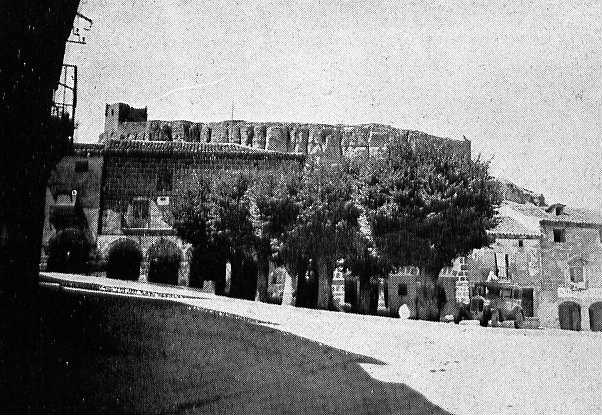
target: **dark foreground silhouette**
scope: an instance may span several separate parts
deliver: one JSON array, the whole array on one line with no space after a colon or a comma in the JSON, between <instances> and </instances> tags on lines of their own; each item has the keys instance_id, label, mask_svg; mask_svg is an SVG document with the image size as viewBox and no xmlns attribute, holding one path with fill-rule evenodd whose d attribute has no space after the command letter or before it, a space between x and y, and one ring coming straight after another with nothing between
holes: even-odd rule
<instances>
[{"instance_id":1,"label":"dark foreground silhouette","mask_svg":"<svg viewBox=\"0 0 602 415\"><path fill-rule=\"evenodd\" d=\"M375 381L360 367L359 363L381 364L374 359L349 353L248 321L165 301L45 290L41 294L43 314L41 328L42 348L40 356L39 390L31 400L29 410L48 412L109 412L252 414L310 414L331 413L354 414L440 414L447 413L404 384L392 384ZM10 396L3 396L2 402L10 402Z\"/></svg>"}]
</instances>

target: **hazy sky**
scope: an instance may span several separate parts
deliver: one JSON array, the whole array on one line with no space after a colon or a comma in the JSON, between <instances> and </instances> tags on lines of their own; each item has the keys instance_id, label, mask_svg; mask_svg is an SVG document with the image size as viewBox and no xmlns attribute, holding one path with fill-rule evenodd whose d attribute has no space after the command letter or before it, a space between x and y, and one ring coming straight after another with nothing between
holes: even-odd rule
<instances>
[{"instance_id":1,"label":"hazy sky","mask_svg":"<svg viewBox=\"0 0 602 415\"><path fill-rule=\"evenodd\" d=\"M292 121L342 123L378 122L453 138L467 137L473 144L473 153L492 158L492 172L545 195L548 201L602 209L602 38L600 1L577 1L550 3L523 1L467 2L331 1L135 1L86 0L79 9L95 22L84 46L69 46L65 61L79 65L78 141L96 141L103 128L104 103L120 101L148 108L151 119L183 119L203 121L229 120L234 103L234 118L255 121Z\"/></svg>"}]
</instances>

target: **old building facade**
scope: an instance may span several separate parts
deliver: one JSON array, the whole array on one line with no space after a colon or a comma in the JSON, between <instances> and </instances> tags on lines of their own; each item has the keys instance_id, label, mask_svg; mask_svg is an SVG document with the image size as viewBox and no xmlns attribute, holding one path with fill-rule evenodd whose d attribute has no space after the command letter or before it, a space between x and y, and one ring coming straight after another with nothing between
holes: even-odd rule
<instances>
[{"instance_id":1,"label":"old building facade","mask_svg":"<svg viewBox=\"0 0 602 415\"><path fill-rule=\"evenodd\" d=\"M114 277L116 272L129 274L126 278L188 286L191 254L190 246L178 237L173 226L173 209L198 182L198 178L209 178L224 171L251 170L261 171L285 168L301 168L305 159L303 155L261 150L228 143L196 143L177 141L110 140L101 144L75 144L74 155L62 160L48 186L46 225L44 235L45 246L43 267L50 271L54 270L51 250L52 242L61 236L63 232L79 232L94 249L103 274ZM59 254L73 259L73 251L68 250ZM128 256L126 270L116 262L123 261ZM76 268L66 267L65 271L76 272Z\"/></svg>"},{"instance_id":2,"label":"old building facade","mask_svg":"<svg viewBox=\"0 0 602 415\"><path fill-rule=\"evenodd\" d=\"M76 266L66 267L65 261L75 263L76 240L84 235L94 254L88 259L98 265L91 271L102 275L189 286L191 248L177 236L173 226L173 209L195 185L196 177L209 177L219 171L254 170L269 170L302 166L308 156L334 162L345 155L356 154L372 155L381 152L394 140L403 140L417 145L430 141L436 142L450 151L470 155L470 141L440 138L416 131L402 130L381 124L370 124L354 126L297 123L251 122L236 120L208 123L177 121L147 120L147 108L137 109L123 103L115 103L105 107L105 127L98 144L75 144L74 153L60 162L49 184L42 269L56 270L54 257L61 257L58 268L73 272L78 271ZM73 239L61 252L52 251L56 240Z\"/></svg>"},{"instance_id":3,"label":"old building facade","mask_svg":"<svg viewBox=\"0 0 602 415\"><path fill-rule=\"evenodd\" d=\"M489 232L494 240L490 246L475 250L469 256L457 258L450 267L444 268L439 275L438 285L444 290L447 303L441 314L452 313L453 304L468 298L472 286L477 282L495 280L521 287L522 304L525 314L534 325L564 329L602 331L602 216L594 211L561 205L539 206L532 203L519 203L505 200L499 210L499 224ZM417 267L407 266L390 275L388 281L388 293L391 313L395 313L403 303L407 305L411 316L417 316L416 303L420 287L430 283Z\"/></svg>"},{"instance_id":4,"label":"old building facade","mask_svg":"<svg viewBox=\"0 0 602 415\"><path fill-rule=\"evenodd\" d=\"M602 330L602 231L602 216L594 211L557 204L541 207L530 203L523 204L505 201L499 209L501 223L491 232L496 240L490 247L474 251L467 259L470 281L494 279L520 285L523 289L523 306L526 315L536 317L542 327L557 327L575 330Z\"/></svg>"}]
</instances>

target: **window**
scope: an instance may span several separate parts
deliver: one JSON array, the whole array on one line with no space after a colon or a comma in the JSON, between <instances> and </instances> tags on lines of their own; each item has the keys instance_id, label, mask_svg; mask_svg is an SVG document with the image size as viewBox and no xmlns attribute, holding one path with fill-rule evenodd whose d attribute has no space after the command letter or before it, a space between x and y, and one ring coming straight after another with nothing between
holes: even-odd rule
<instances>
[{"instance_id":1,"label":"window","mask_svg":"<svg viewBox=\"0 0 602 415\"><path fill-rule=\"evenodd\" d=\"M524 245L524 243L522 239L519 239L518 241L518 245L519 247L523 247Z\"/></svg>"},{"instance_id":2,"label":"window","mask_svg":"<svg viewBox=\"0 0 602 415\"><path fill-rule=\"evenodd\" d=\"M555 212L557 216L559 216L563 214L563 207L561 206L556 206L555 208Z\"/></svg>"},{"instance_id":3,"label":"window","mask_svg":"<svg viewBox=\"0 0 602 415\"><path fill-rule=\"evenodd\" d=\"M132 226L138 228L147 227L150 214L149 216L149 205L147 200L142 199L138 199L133 201L133 221Z\"/></svg>"},{"instance_id":4,"label":"window","mask_svg":"<svg viewBox=\"0 0 602 415\"><path fill-rule=\"evenodd\" d=\"M583 266L581 265L573 265L569 267L569 269L570 279L572 283L580 283L584 282L583 273Z\"/></svg>"},{"instance_id":5,"label":"window","mask_svg":"<svg viewBox=\"0 0 602 415\"><path fill-rule=\"evenodd\" d=\"M479 312L482 312L484 308L484 301L483 299L478 297L474 297L471 301L471 310L475 310Z\"/></svg>"},{"instance_id":6,"label":"window","mask_svg":"<svg viewBox=\"0 0 602 415\"><path fill-rule=\"evenodd\" d=\"M407 284L403 283L405 284L399 284L398 287L398 295L400 296L404 296L408 295L408 289Z\"/></svg>"},{"instance_id":7,"label":"window","mask_svg":"<svg viewBox=\"0 0 602 415\"><path fill-rule=\"evenodd\" d=\"M157 182L157 191L172 191L172 184L173 176L172 172L169 168L165 167L159 171Z\"/></svg>"},{"instance_id":8,"label":"window","mask_svg":"<svg viewBox=\"0 0 602 415\"><path fill-rule=\"evenodd\" d=\"M533 297L534 292L533 288L522 288L522 294L521 305L524 311L526 317L534 317L533 311L534 299L534 295Z\"/></svg>"},{"instance_id":9,"label":"window","mask_svg":"<svg viewBox=\"0 0 602 415\"><path fill-rule=\"evenodd\" d=\"M508 273L509 263L509 255L502 253L495 253L496 265L496 270L495 275L500 279L508 279L509 277Z\"/></svg>"},{"instance_id":10,"label":"window","mask_svg":"<svg viewBox=\"0 0 602 415\"><path fill-rule=\"evenodd\" d=\"M75 162L75 172L78 173L82 173L87 172L89 167L88 162L88 160L79 160Z\"/></svg>"},{"instance_id":11,"label":"window","mask_svg":"<svg viewBox=\"0 0 602 415\"><path fill-rule=\"evenodd\" d=\"M566 241L565 230L563 229L554 229L553 232L554 242L559 243L563 243Z\"/></svg>"}]
</instances>

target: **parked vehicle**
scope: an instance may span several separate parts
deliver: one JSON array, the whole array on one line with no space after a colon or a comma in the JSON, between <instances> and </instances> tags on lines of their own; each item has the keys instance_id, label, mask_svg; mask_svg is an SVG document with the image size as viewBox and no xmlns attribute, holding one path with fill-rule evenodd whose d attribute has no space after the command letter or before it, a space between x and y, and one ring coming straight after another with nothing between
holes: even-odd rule
<instances>
[{"instance_id":1,"label":"parked vehicle","mask_svg":"<svg viewBox=\"0 0 602 415\"><path fill-rule=\"evenodd\" d=\"M494 282L479 282L474 285L469 304L462 304L458 306L458 310L454 320L457 323L464 319L474 319L479 320L481 326L488 326L490 319L492 326L497 326L502 322L508 320L513 320L515 328L522 328L525 321L525 315L522 305L522 287L508 283Z\"/></svg>"}]
</instances>

